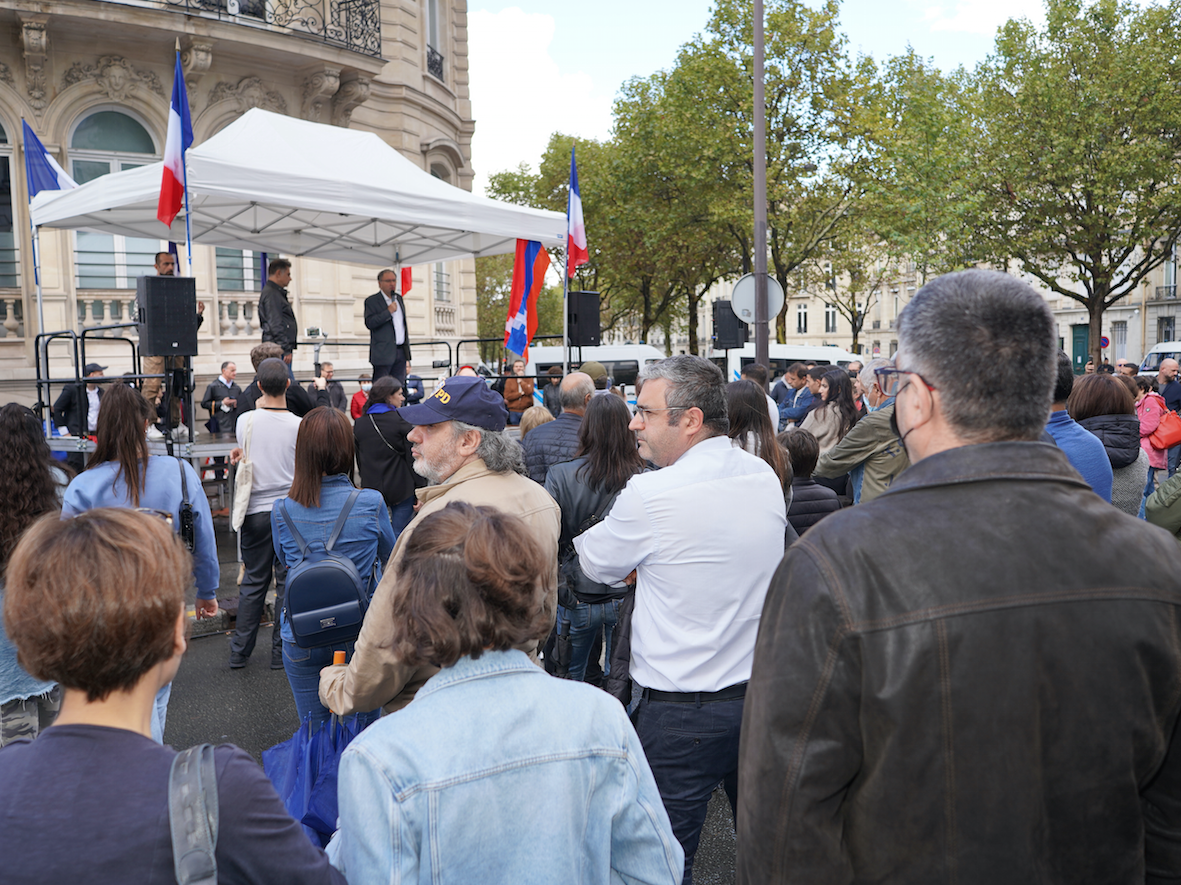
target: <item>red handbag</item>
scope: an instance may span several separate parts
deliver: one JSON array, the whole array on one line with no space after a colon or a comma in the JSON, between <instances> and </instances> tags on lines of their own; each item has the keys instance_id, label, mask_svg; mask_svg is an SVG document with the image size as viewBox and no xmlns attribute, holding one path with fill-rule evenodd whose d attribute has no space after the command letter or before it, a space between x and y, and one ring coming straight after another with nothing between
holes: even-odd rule
<instances>
[{"instance_id":1,"label":"red handbag","mask_svg":"<svg viewBox=\"0 0 1181 885\"><path fill-rule=\"evenodd\" d=\"M1181 416L1169 409L1164 409L1161 420L1158 426L1148 437L1150 444L1157 449L1167 449L1181 443Z\"/></svg>"}]
</instances>

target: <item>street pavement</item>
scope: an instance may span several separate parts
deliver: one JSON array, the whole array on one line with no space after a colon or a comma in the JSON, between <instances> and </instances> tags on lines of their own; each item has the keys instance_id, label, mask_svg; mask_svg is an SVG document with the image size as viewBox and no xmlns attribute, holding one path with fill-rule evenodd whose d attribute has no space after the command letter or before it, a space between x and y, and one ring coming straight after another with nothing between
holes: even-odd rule
<instances>
[{"instance_id":1,"label":"street pavement","mask_svg":"<svg viewBox=\"0 0 1181 885\"><path fill-rule=\"evenodd\" d=\"M257 646L245 669L229 669L229 636L223 632L192 637L173 686L165 732L165 742L179 749L203 742L236 744L260 762L262 750L288 739L299 725L291 691L283 670L269 670L271 625L260 626ZM734 882L735 838L730 809L724 792L718 789L712 798L694 866L694 880L697 885L723 885ZM224 518L215 520L221 566L221 588L218 599L235 598L238 569L234 539Z\"/></svg>"}]
</instances>

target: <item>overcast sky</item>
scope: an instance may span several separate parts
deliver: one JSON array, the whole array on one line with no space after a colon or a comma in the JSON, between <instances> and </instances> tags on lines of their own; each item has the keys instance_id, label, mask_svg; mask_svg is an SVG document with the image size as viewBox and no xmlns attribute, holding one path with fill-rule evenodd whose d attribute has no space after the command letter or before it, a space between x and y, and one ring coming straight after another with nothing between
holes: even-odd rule
<instances>
[{"instance_id":1,"label":"overcast sky","mask_svg":"<svg viewBox=\"0 0 1181 885\"><path fill-rule=\"evenodd\" d=\"M678 48L706 27L713 0L470 0L468 21L472 106L477 125L472 149L476 192L481 193L489 173L516 167L522 161L534 168L552 132L559 131L587 138L604 139L610 136L612 103L622 83L634 76L645 76L674 64ZM1009 17L1026 17L1040 23L1044 18L1040 0L844 0L840 17L852 54L866 53L880 60L903 52L908 44L946 71L962 64L971 68L991 50L996 28Z\"/></svg>"}]
</instances>

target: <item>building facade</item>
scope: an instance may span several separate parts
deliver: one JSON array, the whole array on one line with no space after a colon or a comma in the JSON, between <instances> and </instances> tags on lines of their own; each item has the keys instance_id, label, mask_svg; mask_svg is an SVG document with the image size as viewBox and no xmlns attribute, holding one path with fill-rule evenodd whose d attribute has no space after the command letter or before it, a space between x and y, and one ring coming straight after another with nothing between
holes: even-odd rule
<instances>
[{"instance_id":1,"label":"building facade","mask_svg":"<svg viewBox=\"0 0 1181 885\"><path fill-rule=\"evenodd\" d=\"M466 0L0 0L0 382L10 398L32 403L37 326L36 285L21 134L22 117L66 171L79 182L159 160L164 147L176 46L180 46L196 142L200 143L255 106L330 125L370 130L436 177L470 191L472 182L471 143L474 128L468 90ZM44 230L40 236L40 277L47 331L72 330L129 321L137 275L151 272L153 255L168 243L91 232ZM198 379L214 377L225 359L249 373L249 349L261 339L255 305L265 274L258 255L246 250L194 246L192 271L205 312L195 366ZM301 335L313 326L327 337L321 356L337 364L337 375L354 375L367 369L362 301L375 291L378 268L284 256L293 260L291 296ZM413 284L405 299L412 342L476 336L475 262L468 259L413 268ZM130 371L130 349L124 341L87 342L87 356L111 366L109 373ZM67 344L50 346L52 374L73 373ZM295 354L296 372L312 370L312 348L302 346ZM432 351L428 346L416 360L429 374ZM134 330L118 330L101 337L135 336Z\"/></svg>"}]
</instances>

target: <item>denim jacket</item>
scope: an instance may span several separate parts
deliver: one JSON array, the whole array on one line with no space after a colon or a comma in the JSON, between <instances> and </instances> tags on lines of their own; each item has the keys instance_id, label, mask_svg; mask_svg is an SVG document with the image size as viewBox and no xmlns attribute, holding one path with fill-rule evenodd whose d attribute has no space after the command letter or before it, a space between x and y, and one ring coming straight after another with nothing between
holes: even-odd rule
<instances>
[{"instance_id":1,"label":"denim jacket","mask_svg":"<svg viewBox=\"0 0 1181 885\"><path fill-rule=\"evenodd\" d=\"M381 578L383 566L392 552L395 540L386 505L380 493L373 490L361 490L333 550L350 558L363 578L369 576L368 593L370 597ZM272 538L277 557L290 568L301 559L301 553L279 512L281 503L307 543L318 540L326 544L337 519L354 487L347 476L341 474L323 478L320 494L320 506L316 508L305 507L285 497L278 500L271 512ZM284 608L281 624L281 635L285 641L295 642Z\"/></svg>"},{"instance_id":2,"label":"denim jacket","mask_svg":"<svg viewBox=\"0 0 1181 885\"><path fill-rule=\"evenodd\" d=\"M643 751L623 708L613 698L591 686L550 677L518 649L463 658L431 677L408 706L380 719L354 740L342 755L339 779L340 830L328 848L330 858L351 882L482 883L556 882L601 885L612 883L680 883L684 854L674 835Z\"/></svg>"}]
</instances>

